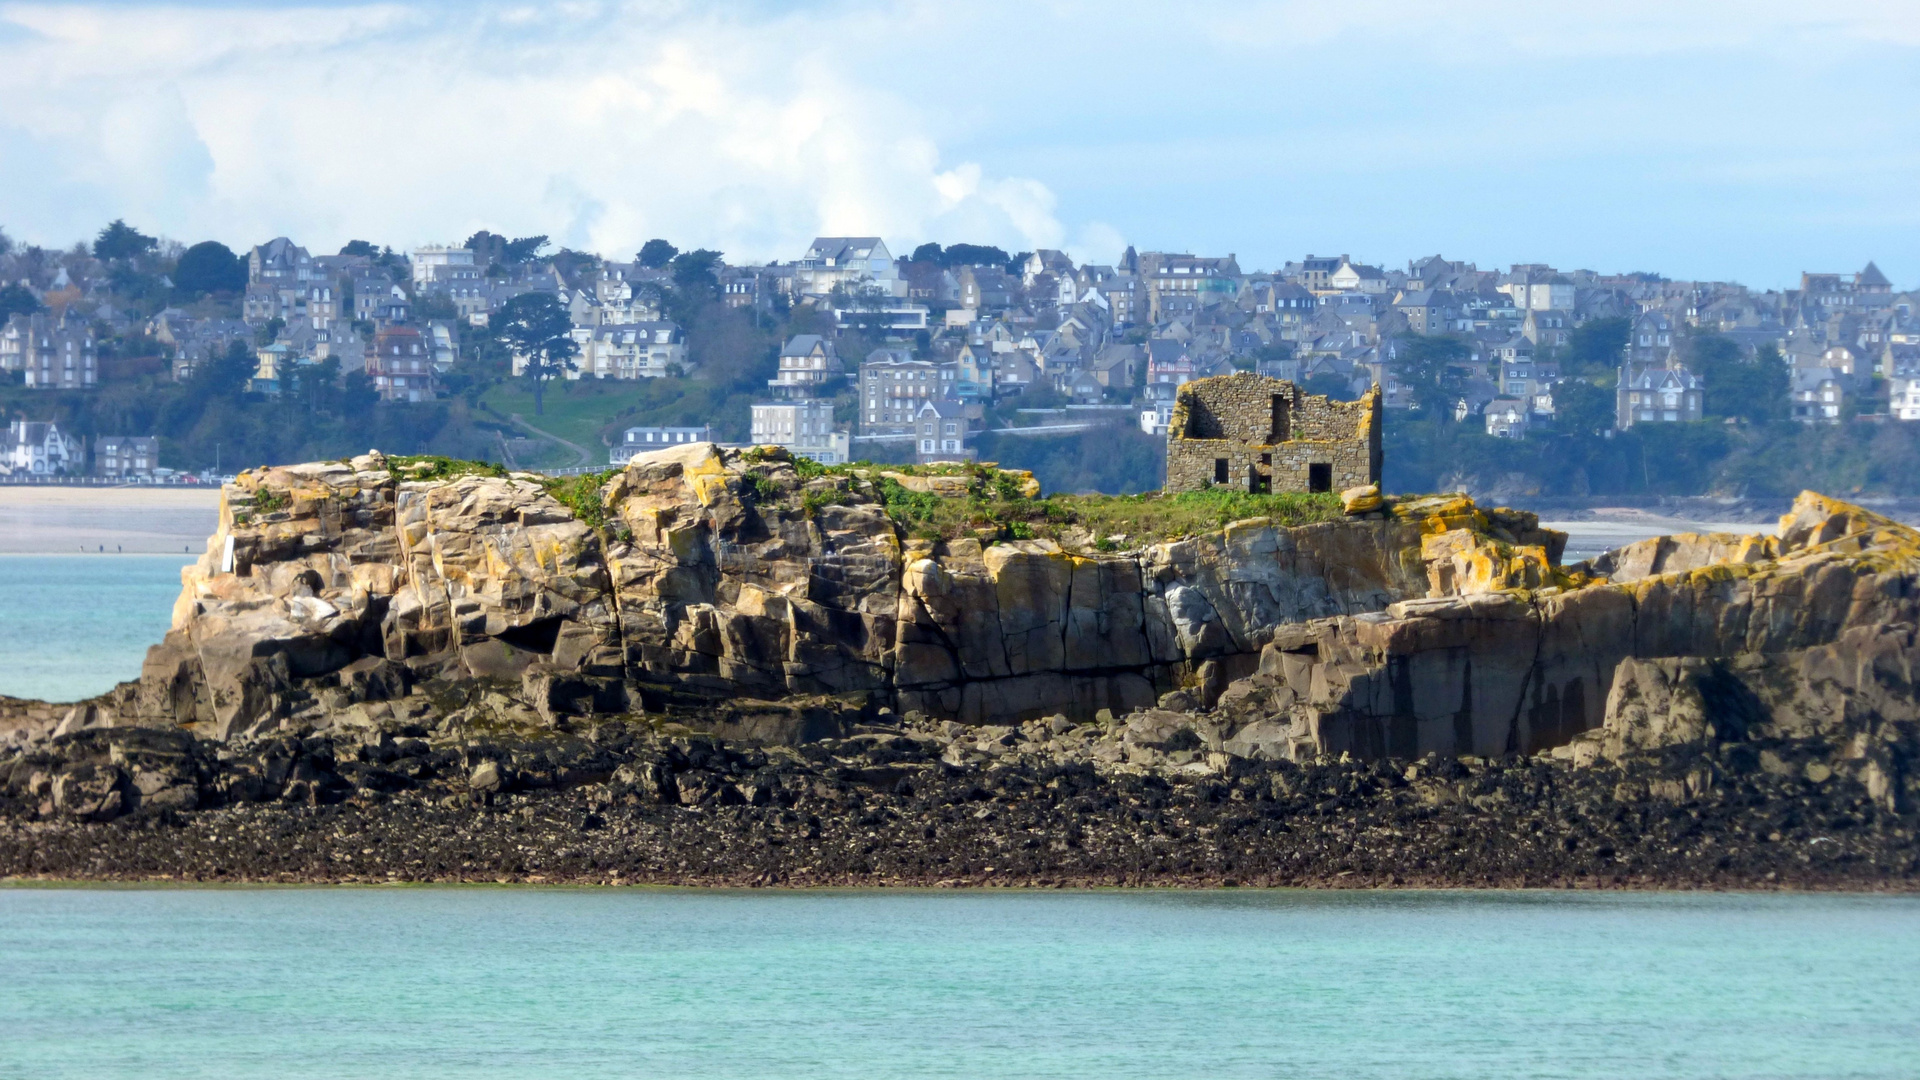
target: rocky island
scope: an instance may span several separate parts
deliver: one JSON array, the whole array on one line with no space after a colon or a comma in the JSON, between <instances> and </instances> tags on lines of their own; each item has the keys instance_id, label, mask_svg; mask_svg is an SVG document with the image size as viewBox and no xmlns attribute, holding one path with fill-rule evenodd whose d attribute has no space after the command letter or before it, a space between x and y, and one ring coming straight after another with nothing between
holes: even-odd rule
<instances>
[{"instance_id":1,"label":"rocky island","mask_svg":"<svg viewBox=\"0 0 1920 1080\"><path fill-rule=\"evenodd\" d=\"M553 881L715 884L1210 884L1912 887L1920 880L1920 695L1920 532L1844 503L1805 493L1772 535L1668 536L1562 566L1563 539L1525 512L1479 507L1463 496L1295 495L1213 489L1143 497L1043 496L1030 476L981 465L825 468L768 447L738 451L701 443L640 456L613 474L557 481L468 462L384 456L253 470L225 489L218 533L184 578L171 629L131 684L74 706L0 699L0 875L22 878L236 881Z\"/></svg>"}]
</instances>

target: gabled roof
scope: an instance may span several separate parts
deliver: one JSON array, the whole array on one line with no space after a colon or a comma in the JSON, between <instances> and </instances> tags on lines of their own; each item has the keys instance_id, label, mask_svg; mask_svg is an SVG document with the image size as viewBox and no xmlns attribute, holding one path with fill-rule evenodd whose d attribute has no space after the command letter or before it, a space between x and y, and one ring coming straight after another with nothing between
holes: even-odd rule
<instances>
[{"instance_id":1,"label":"gabled roof","mask_svg":"<svg viewBox=\"0 0 1920 1080\"><path fill-rule=\"evenodd\" d=\"M1170 363L1175 362L1188 353L1187 344L1181 341L1165 338L1154 338L1147 343L1148 353L1152 361L1159 363Z\"/></svg>"},{"instance_id":2,"label":"gabled roof","mask_svg":"<svg viewBox=\"0 0 1920 1080\"><path fill-rule=\"evenodd\" d=\"M781 351L780 356L811 356L817 348L824 354L833 352L832 347L820 334L801 334L790 338Z\"/></svg>"},{"instance_id":3,"label":"gabled roof","mask_svg":"<svg viewBox=\"0 0 1920 1080\"><path fill-rule=\"evenodd\" d=\"M836 267L850 258L866 258L873 249L882 245L882 239L877 236L860 237L816 237L807 253L807 258L832 259Z\"/></svg>"},{"instance_id":4,"label":"gabled roof","mask_svg":"<svg viewBox=\"0 0 1920 1080\"><path fill-rule=\"evenodd\" d=\"M1839 369L1828 367L1794 368L1791 373L1792 389L1797 392L1806 392L1818 389L1827 383L1839 383L1844 375Z\"/></svg>"},{"instance_id":5,"label":"gabled roof","mask_svg":"<svg viewBox=\"0 0 1920 1080\"><path fill-rule=\"evenodd\" d=\"M1891 283L1871 260L1866 266L1856 277L1856 284L1863 286L1880 286L1891 287Z\"/></svg>"}]
</instances>

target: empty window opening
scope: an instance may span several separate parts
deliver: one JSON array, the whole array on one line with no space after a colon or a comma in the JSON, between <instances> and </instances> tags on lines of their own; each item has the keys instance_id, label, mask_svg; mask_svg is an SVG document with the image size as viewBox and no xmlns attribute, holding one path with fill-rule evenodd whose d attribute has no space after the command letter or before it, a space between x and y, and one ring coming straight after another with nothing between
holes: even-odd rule
<instances>
[{"instance_id":1,"label":"empty window opening","mask_svg":"<svg viewBox=\"0 0 1920 1080\"><path fill-rule=\"evenodd\" d=\"M1248 489L1250 493L1263 494L1271 492L1271 476L1256 466L1249 464L1248 469Z\"/></svg>"},{"instance_id":2,"label":"empty window opening","mask_svg":"<svg viewBox=\"0 0 1920 1080\"><path fill-rule=\"evenodd\" d=\"M1308 488L1310 493L1321 493L1330 492L1332 488L1332 472L1330 463L1309 463Z\"/></svg>"},{"instance_id":3,"label":"empty window opening","mask_svg":"<svg viewBox=\"0 0 1920 1080\"><path fill-rule=\"evenodd\" d=\"M1228 458L1216 458L1214 472L1214 483L1221 485L1228 484L1230 477L1230 464Z\"/></svg>"},{"instance_id":4,"label":"empty window opening","mask_svg":"<svg viewBox=\"0 0 1920 1080\"><path fill-rule=\"evenodd\" d=\"M1267 441L1272 444L1290 440L1289 428L1288 400L1285 395L1276 394L1271 396L1271 430Z\"/></svg>"}]
</instances>

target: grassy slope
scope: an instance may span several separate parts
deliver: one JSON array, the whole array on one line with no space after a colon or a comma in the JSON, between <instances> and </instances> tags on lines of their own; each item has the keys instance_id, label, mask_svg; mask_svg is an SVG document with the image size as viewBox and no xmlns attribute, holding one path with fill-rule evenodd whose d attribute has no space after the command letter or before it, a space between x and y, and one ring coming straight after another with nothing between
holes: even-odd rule
<instances>
[{"instance_id":1,"label":"grassy slope","mask_svg":"<svg viewBox=\"0 0 1920 1080\"><path fill-rule=\"evenodd\" d=\"M968 535L999 539L1058 538L1076 532L1102 548L1122 542L1134 544L1210 532L1236 520L1265 517L1284 527L1343 518L1339 495L1290 493L1259 495L1220 489L1165 495L1052 494L1032 500L1018 495L1016 479L979 465L887 467L864 463L829 469L808 463L802 466L802 476L863 476L876 482L877 493L894 519L912 535L927 538L953 538ZM964 498L911 491L878 474L884 470L920 475L963 475L971 480Z\"/></svg>"}]
</instances>

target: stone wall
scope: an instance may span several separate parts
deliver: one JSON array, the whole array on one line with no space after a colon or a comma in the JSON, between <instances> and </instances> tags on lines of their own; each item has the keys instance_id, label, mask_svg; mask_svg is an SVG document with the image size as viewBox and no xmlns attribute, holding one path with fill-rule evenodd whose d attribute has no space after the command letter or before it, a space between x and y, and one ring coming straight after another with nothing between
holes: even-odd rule
<instances>
[{"instance_id":1,"label":"stone wall","mask_svg":"<svg viewBox=\"0 0 1920 1080\"><path fill-rule=\"evenodd\" d=\"M1304 393L1292 382L1246 373L1195 380L1181 388L1170 420L1165 491L1193 491L1216 485L1246 491L1336 491L1379 482L1381 461L1381 402L1377 386L1352 403Z\"/></svg>"}]
</instances>

